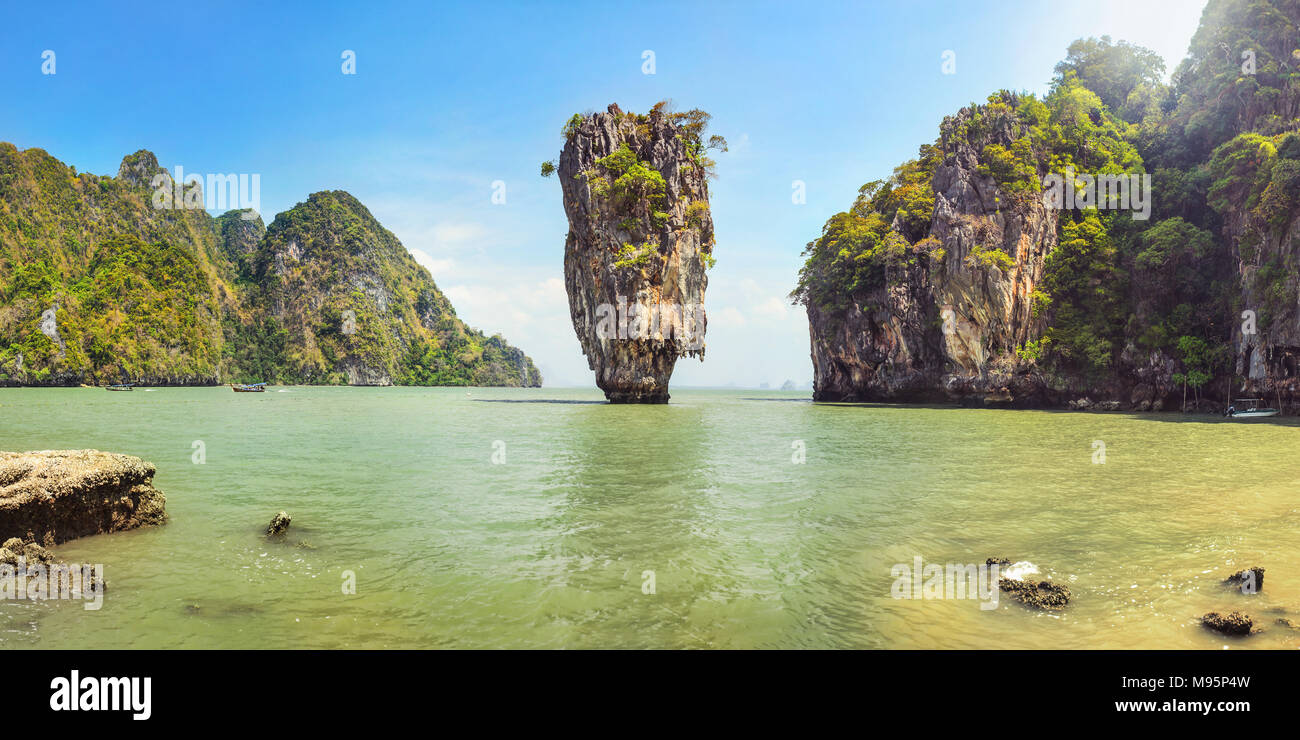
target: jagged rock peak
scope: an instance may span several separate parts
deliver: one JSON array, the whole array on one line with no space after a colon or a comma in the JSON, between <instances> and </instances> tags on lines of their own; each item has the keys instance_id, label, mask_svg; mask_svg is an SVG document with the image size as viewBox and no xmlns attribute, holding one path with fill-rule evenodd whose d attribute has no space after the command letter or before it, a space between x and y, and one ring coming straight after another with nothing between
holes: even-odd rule
<instances>
[{"instance_id":1,"label":"jagged rock peak","mask_svg":"<svg viewBox=\"0 0 1300 740\"><path fill-rule=\"evenodd\" d=\"M142 149L123 158L118 171L118 179L126 183L137 186L150 187L152 178L159 172L167 173L165 169L161 168L154 153L144 149Z\"/></svg>"}]
</instances>

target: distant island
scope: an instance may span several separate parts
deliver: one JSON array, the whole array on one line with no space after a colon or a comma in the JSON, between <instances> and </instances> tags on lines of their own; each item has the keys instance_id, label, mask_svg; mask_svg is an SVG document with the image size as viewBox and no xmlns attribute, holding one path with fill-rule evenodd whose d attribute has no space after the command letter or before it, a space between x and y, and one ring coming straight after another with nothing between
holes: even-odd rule
<instances>
[{"instance_id":1,"label":"distant island","mask_svg":"<svg viewBox=\"0 0 1300 740\"><path fill-rule=\"evenodd\" d=\"M530 357L498 336L488 336L465 325L429 274L356 198L343 191L317 192L264 226L259 214L237 208L214 218L204 210L200 184L176 184L150 151L141 150L124 158L116 177L79 173L42 151L0 142L0 351L0 386L53 386L131 382L149 385L199 385L261 381L290 384L541 386L542 378Z\"/></svg>"}]
</instances>

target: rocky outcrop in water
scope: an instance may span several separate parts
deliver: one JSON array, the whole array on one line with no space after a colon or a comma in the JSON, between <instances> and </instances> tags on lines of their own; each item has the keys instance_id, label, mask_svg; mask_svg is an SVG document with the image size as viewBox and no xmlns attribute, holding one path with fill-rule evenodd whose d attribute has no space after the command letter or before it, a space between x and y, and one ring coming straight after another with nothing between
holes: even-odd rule
<instances>
[{"instance_id":1,"label":"rocky outcrop in water","mask_svg":"<svg viewBox=\"0 0 1300 740\"><path fill-rule=\"evenodd\" d=\"M814 301L808 303L815 382L814 397L819 400L942 400L969 397L1011 400L1042 394L1042 378L1017 372L1015 348L1039 337L1044 325L1034 312L1033 294L1042 277L1045 257L1055 247L1057 211L1045 207L1039 198L1016 198L1001 189L993 176L981 172L981 152L991 145L1008 147L1024 133L1013 116L991 118L986 111L968 108L944 122L932 182L934 202L927 227L918 228L897 214L892 229L924 247L918 259L889 267L881 284L853 297L847 306L831 310ZM971 119L980 116L992 123L974 133Z\"/></svg>"},{"instance_id":2,"label":"rocky outcrop in water","mask_svg":"<svg viewBox=\"0 0 1300 740\"><path fill-rule=\"evenodd\" d=\"M1048 580L1032 580L1027 576L1037 573L1037 568L1027 561L1015 562L1005 557L991 557L986 559L986 567L998 567L1000 574L998 583L1000 590L1026 606L1046 610L1061 610L1067 605L1071 597L1071 593L1068 587Z\"/></svg>"},{"instance_id":3,"label":"rocky outcrop in water","mask_svg":"<svg viewBox=\"0 0 1300 740\"><path fill-rule=\"evenodd\" d=\"M290 526L291 518L287 512L281 511L274 516L266 528L266 534L269 536L276 536L284 534Z\"/></svg>"},{"instance_id":4,"label":"rocky outcrop in water","mask_svg":"<svg viewBox=\"0 0 1300 740\"><path fill-rule=\"evenodd\" d=\"M1030 607L1046 610L1061 610L1068 604L1071 595L1068 587L1045 580L1039 581L1020 581L1002 577L999 581L999 588L1016 600Z\"/></svg>"},{"instance_id":5,"label":"rocky outcrop in water","mask_svg":"<svg viewBox=\"0 0 1300 740\"><path fill-rule=\"evenodd\" d=\"M1215 612L1207 613L1201 620L1203 625L1209 629L1227 635L1241 636L1251 634L1253 626L1253 621L1249 615L1235 611L1224 615Z\"/></svg>"},{"instance_id":6,"label":"rocky outcrop in water","mask_svg":"<svg viewBox=\"0 0 1300 740\"><path fill-rule=\"evenodd\" d=\"M558 169L569 228L565 249L565 280L574 328L598 384L610 402L665 403L669 398L668 383L678 358L704 357L706 268L713 262L714 231L709 206L707 161L700 131L682 123L682 119L658 106L647 115L625 113L612 104L606 112L574 117L567 129Z\"/></svg>"},{"instance_id":7,"label":"rocky outcrop in water","mask_svg":"<svg viewBox=\"0 0 1300 740\"><path fill-rule=\"evenodd\" d=\"M1300 89L1293 77L1298 6L1287 0L1209 0L1186 56L1167 85L1159 56L1134 45L1082 38L1069 46L1048 94L1042 98L1003 91L944 120L938 140L884 179L866 183L850 210L832 215L805 253L808 257L792 296L808 308L816 400L956 401L967 405L1104 409L1222 411L1229 397L1261 396L1290 412L1300 391Z\"/></svg>"},{"instance_id":8,"label":"rocky outcrop in water","mask_svg":"<svg viewBox=\"0 0 1300 740\"><path fill-rule=\"evenodd\" d=\"M1254 567L1233 574L1226 578L1223 584L1240 589L1245 594L1253 594L1261 592L1263 587L1265 568Z\"/></svg>"},{"instance_id":9,"label":"rocky outcrop in water","mask_svg":"<svg viewBox=\"0 0 1300 740\"><path fill-rule=\"evenodd\" d=\"M28 543L41 543L47 546L79 537L166 523L165 496L151 484L156 467L136 457L90 450L53 450L34 452L0 452L0 537L16 537Z\"/></svg>"}]
</instances>

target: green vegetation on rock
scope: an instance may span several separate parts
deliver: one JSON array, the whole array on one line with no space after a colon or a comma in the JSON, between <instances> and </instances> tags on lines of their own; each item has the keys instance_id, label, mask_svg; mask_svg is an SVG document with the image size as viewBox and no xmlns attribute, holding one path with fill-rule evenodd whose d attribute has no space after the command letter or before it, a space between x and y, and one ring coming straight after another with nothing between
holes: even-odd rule
<instances>
[{"instance_id":1,"label":"green vegetation on rock","mask_svg":"<svg viewBox=\"0 0 1300 740\"><path fill-rule=\"evenodd\" d=\"M78 174L39 149L20 150L0 142L0 384L66 384L132 381L150 384L200 384L243 382L463 385L540 385L540 375L530 359L498 336L488 337L464 324L429 275L357 200L343 191L318 193L276 218L268 229L255 214L236 210L214 218L202 209L155 208L150 183L162 170L153 154L143 150L125 157L117 177Z\"/></svg>"},{"instance_id":2,"label":"green vegetation on rock","mask_svg":"<svg viewBox=\"0 0 1300 740\"><path fill-rule=\"evenodd\" d=\"M1222 357L1209 361L1199 347L1228 347L1241 308L1257 309L1262 329L1295 323L1300 280L1288 246L1300 211L1300 28L1300 3L1295 0L1210 0L1189 50L1168 84L1163 82L1164 63L1153 51L1105 37L1072 42L1046 97L1000 92L944 121L939 139L885 180L864 185L850 210L829 217L819 237L808 244L793 298L834 321L855 305L868 309L879 289L898 281L914 287L932 282L944 267L944 244L927 233L935 202L936 170L961 150L976 152L975 171L995 187L994 207L1026 214L1039 203L1047 174L1076 172L1076 187L1087 185L1081 175L1151 174L1154 193L1150 219L1135 219L1129 211L1074 207L1057 212L1055 240L1031 299L1036 326L1028 341L1017 342L1015 359L1044 366L1056 377L1092 381L1112 376L1137 358L1163 355L1178 362L1182 378L1194 389L1231 370ZM975 246L968 257L970 267L1008 269L1015 256Z\"/></svg>"}]
</instances>

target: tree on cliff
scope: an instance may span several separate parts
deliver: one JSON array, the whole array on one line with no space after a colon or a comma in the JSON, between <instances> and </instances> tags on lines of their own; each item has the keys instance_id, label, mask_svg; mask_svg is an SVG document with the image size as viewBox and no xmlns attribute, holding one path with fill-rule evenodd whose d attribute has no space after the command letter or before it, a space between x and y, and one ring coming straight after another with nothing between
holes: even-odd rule
<instances>
[{"instance_id":1,"label":"tree on cliff","mask_svg":"<svg viewBox=\"0 0 1300 740\"><path fill-rule=\"evenodd\" d=\"M1117 112L1125 110L1131 95L1141 87L1151 91L1160 87L1165 68L1164 60L1153 51L1122 40L1114 44L1109 36L1104 35L1100 38L1077 39L1068 46L1066 58L1055 66L1057 85L1074 76L1087 88L1096 93L1105 105Z\"/></svg>"}]
</instances>

